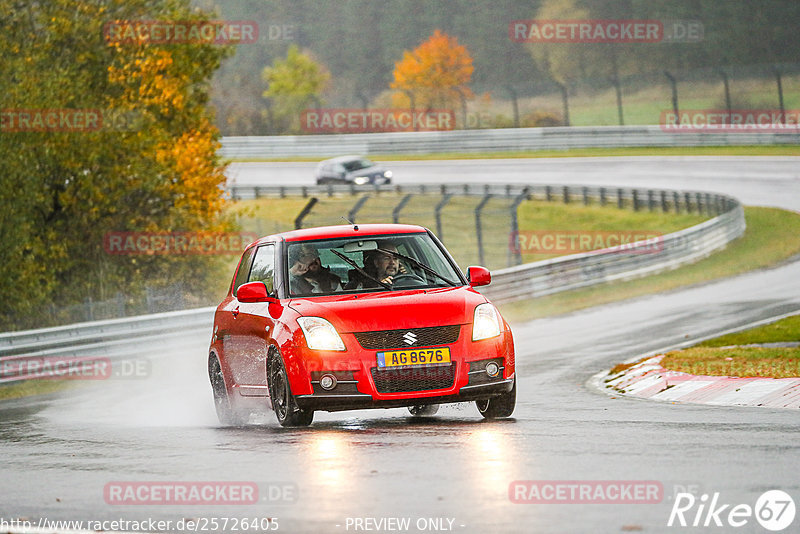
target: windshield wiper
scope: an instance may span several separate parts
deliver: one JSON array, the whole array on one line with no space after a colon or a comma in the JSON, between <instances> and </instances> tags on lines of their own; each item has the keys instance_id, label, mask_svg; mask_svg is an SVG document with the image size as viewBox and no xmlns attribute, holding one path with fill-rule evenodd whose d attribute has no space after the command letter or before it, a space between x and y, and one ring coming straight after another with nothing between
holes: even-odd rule
<instances>
[{"instance_id":1,"label":"windshield wiper","mask_svg":"<svg viewBox=\"0 0 800 534\"><path fill-rule=\"evenodd\" d=\"M452 281L440 274L436 271L428 266L423 264L417 260L413 258L400 253L385 249L377 248L378 251L398 257L404 260L408 261L422 269L426 272L435 276L439 278L447 283L452 286L456 286L460 284L458 284Z\"/></svg>"},{"instance_id":2,"label":"windshield wiper","mask_svg":"<svg viewBox=\"0 0 800 534\"><path fill-rule=\"evenodd\" d=\"M392 290L392 286L374 277L365 271L349 258L348 258L343 254L331 248L330 251L356 269L359 273L373 281L379 284L388 290Z\"/></svg>"}]
</instances>

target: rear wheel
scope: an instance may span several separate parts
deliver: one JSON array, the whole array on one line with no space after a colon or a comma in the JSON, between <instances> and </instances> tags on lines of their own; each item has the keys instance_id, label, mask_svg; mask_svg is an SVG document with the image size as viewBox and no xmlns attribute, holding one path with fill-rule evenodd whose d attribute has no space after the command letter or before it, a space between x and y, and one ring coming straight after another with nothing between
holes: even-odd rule
<instances>
[{"instance_id":1,"label":"rear wheel","mask_svg":"<svg viewBox=\"0 0 800 534\"><path fill-rule=\"evenodd\" d=\"M516 380L514 379L513 385L510 391L499 396L488 399L476 400L476 405L479 411L484 418L502 418L509 417L513 412L515 408L516 398Z\"/></svg>"},{"instance_id":2,"label":"rear wheel","mask_svg":"<svg viewBox=\"0 0 800 534\"><path fill-rule=\"evenodd\" d=\"M297 406L289 384L288 377L281 355L273 351L269 357L267 365L267 382L273 408L280 425L285 427L306 426L310 425L313 419L314 411L301 409Z\"/></svg>"},{"instance_id":3,"label":"rear wheel","mask_svg":"<svg viewBox=\"0 0 800 534\"><path fill-rule=\"evenodd\" d=\"M439 409L439 404L432 404L430 405L420 405L412 406L408 407L409 412L416 417L426 417L435 415Z\"/></svg>"},{"instance_id":4,"label":"rear wheel","mask_svg":"<svg viewBox=\"0 0 800 534\"><path fill-rule=\"evenodd\" d=\"M232 405L225 385L220 363L217 357L213 353L209 357L208 367L209 377L211 384L216 412L219 422L224 425L229 426L241 426L247 423L250 414L242 414L236 411Z\"/></svg>"}]
</instances>

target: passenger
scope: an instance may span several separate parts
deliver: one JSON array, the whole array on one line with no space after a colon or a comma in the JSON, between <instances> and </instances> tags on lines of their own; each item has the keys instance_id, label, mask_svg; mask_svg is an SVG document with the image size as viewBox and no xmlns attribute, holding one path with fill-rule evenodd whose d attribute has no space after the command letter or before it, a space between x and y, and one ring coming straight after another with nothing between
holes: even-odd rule
<instances>
[{"instance_id":1,"label":"passenger","mask_svg":"<svg viewBox=\"0 0 800 534\"><path fill-rule=\"evenodd\" d=\"M289 260L290 290L293 295L301 295L315 293L329 293L342 290L341 279L328 268L322 266L318 251L311 245L304 244L291 246L289 250Z\"/></svg>"}]
</instances>

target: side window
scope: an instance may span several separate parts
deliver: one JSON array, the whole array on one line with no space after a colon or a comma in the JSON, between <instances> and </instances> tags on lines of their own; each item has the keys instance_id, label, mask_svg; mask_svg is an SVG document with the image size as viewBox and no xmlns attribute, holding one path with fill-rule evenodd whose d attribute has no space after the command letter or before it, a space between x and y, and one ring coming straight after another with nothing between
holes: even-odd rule
<instances>
[{"instance_id":1,"label":"side window","mask_svg":"<svg viewBox=\"0 0 800 534\"><path fill-rule=\"evenodd\" d=\"M233 294L236 296L239 286L247 282L247 278L250 272L254 253L255 253L256 247L251 247L244 253L240 263L239 269L237 272L234 282Z\"/></svg>"},{"instance_id":2,"label":"side window","mask_svg":"<svg viewBox=\"0 0 800 534\"><path fill-rule=\"evenodd\" d=\"M271 244L258 247L254 258L248 282L259 281L264 282L266 286L268 294L272 294L274 291L275 246Z\"/></svg>"}]
</instances>

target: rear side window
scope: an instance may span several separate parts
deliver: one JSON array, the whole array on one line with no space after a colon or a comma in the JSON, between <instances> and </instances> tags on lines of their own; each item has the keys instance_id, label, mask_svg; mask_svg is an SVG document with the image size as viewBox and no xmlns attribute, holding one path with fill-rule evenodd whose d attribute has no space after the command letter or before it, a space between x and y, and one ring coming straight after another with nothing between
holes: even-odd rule
<instances>
[{"instance_id":1,"label":"rear side window","mask_svg":"<svg viewBox=\"0 0 800 534\"><path fill-rule=\"evenodd\" d=\"M261 246L257 248L252 267L247 282L263 281L267 289L268 294L272 294L274 290L275 251L275 246L271 244Z\"/></svg>"},{"instance_id":2,"label":"rear side window","mask_svg":"<svg viewBox=\"0 0 800 534\"><path fill-rule=\"evenodd\" d=\"M256 250L256 247L250 247L243 255L234 282L233 294L236 295L239 287L240 286L247 282L251 267L254 254Z\"/></svg>"}]
</instances>

